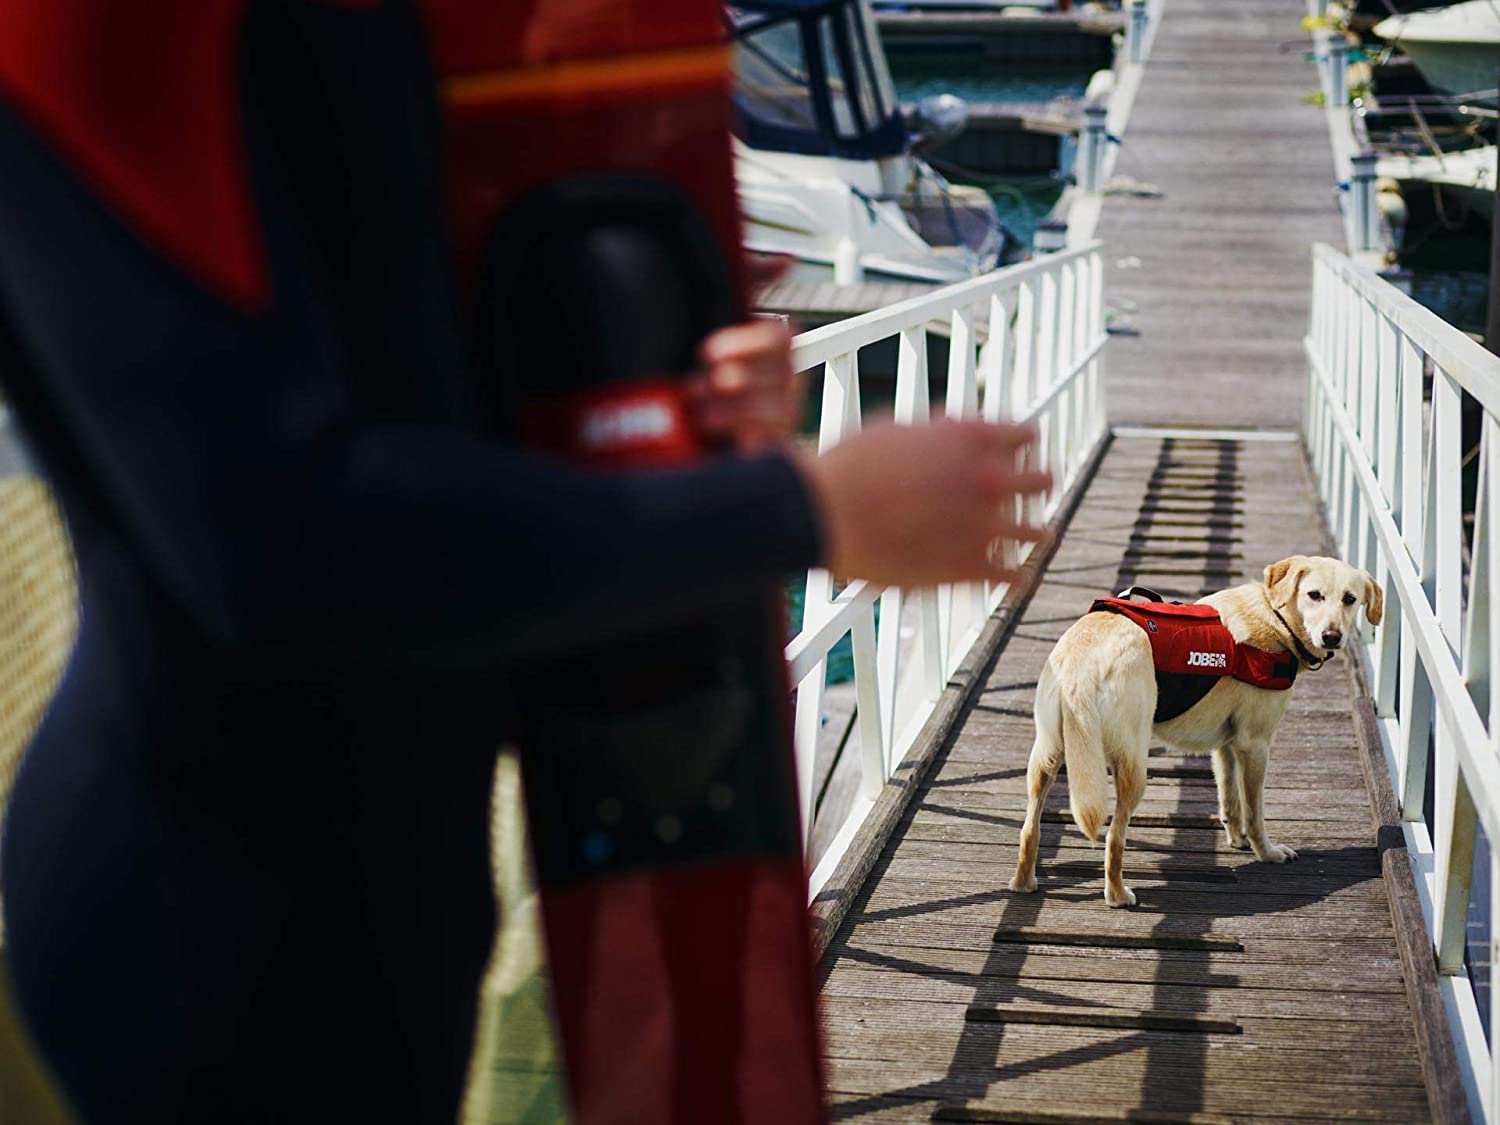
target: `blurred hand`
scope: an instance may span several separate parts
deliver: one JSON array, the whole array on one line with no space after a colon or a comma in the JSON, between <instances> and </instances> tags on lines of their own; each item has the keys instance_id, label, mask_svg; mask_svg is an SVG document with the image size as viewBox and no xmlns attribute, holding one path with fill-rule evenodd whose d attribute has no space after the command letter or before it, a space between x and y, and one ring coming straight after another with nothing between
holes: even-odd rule
<instances>
[{"instance_id":1,"label":"blurred hand","mask_svg":"<svg viewBox=\"0 0 1500 1125\"><path fill-rule=\"evenodd\" d=\"M928 426L877 425L839 444L823 456L802 462L822 518L828 568L841 576L867 579L883 585L922 586L965 580L1015 581L1019 573L1004 568L1005 543L1041 542L1046 536L1045 529L1016 524L1017 497L1039 494L1051 488L1051 474L1019 470L1020 453L1036 439L1034 429L1010 424L941 421Z\"/></svg>"},{"instance_id":2,"label":"blurred hand","mask_svg":"<svg viewBox=\"0 0 1500 1125\"><path fill-rule=\"evenodd\" d=\"M789 330L781 320L763 319L722 329L709 336L700 347L700 358L704 373L688 382L686 389L688 403L699 431L710 440L724 440L739 452L751 452L782 444L795 432L805 407L805 379L792 372Z\"/></svg>"}]
</instances>

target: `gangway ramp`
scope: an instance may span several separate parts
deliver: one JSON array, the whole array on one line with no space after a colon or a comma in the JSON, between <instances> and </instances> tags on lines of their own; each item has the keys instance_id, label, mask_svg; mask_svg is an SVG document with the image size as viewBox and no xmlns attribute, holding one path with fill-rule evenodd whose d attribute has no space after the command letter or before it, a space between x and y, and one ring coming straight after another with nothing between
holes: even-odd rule
<instances>
[{"instance_id":1,"label":"gangway ramp","mask_svg":"<svg viewBox=\"0 0 1500 1125\"><path fill-rule=\"evenodd\" d=\"M1265 807L1272 838L1299 851L1290 865L1264 865L1224 841L1208 759L1175 757L1154 748L1146 797L1131 826L1124 874L1140 900L1131 910L1104 907L1102 846L1090 846L1068 817L1065 774L1046 803L1037 894L1008 891L1023 812L1034 686L1051 646L1097 595L1136 582L1185 600L1259 575L1264 564L1295 553L1324 553L1330 546L1300 444L1293 435L1257 433L1231 439L1139 433L1115 437L1036 589L962 712L825 956L823 989L830 1087L835 1120L1111 1121L1370 1120L1413 1122L1431 1118L1382 865L1358 722L1359 680L1344 657L1299 678L1273 747Z\"/></svg>"}]
</instances>

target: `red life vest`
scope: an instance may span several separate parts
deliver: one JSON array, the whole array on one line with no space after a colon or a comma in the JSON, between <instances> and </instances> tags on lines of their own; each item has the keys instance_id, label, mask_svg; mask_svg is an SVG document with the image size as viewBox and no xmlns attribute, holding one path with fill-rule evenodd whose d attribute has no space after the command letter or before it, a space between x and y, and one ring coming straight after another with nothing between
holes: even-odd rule
<instances>
[{"instance_id":1,"label":"red life vest","mask_svg":"<svg viewBox=\"0 0 1500 1125\"><path fill-rule=\"evenodd\" d=\"M1089 612L1115 612L1133 621L1145 631L1151 644L1159 697L1153 720L1160 723L1184 713L1204 697L1221 678L1227 676L1267 690L1287 690L1293 685L1299 665L1293 653L1272 653L1235 640L1212 606L1200 604L1165 603L1155 592L1132 586L1119 597L1095 599ZM1131 600L1136 593L1150 599L1144 603Z\"/></svg>"}]
</instances>

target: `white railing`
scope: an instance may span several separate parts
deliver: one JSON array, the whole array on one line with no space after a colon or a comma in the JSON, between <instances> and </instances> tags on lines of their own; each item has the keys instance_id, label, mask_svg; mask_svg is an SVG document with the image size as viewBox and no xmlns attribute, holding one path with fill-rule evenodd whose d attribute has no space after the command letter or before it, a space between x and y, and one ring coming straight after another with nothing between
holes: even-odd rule
<instances>
[{"instance_id":1,"label":"white railing","mask_svg":"<svg viewBox=\"0 0 1500 1125\"><path fill-rule=\"evenodd\" d=\"M819 448L823 453L862 426L858 349L895 337L899 348L894 413L898 423L921 425L930 419L927 330L934 321L947 324L950 338L945 393L947 417L1035 420L1041 436L1033 459L1054 474L1054 490L1025 514L1033 523L1049 518L1106 432L1100 352L1106 339L1102 305L1102 263L1097 243L1001 270L801 335L793 342L796 369L824 368ZM811 877L811 896L821 890L886 783L912 746L948 681L1007 592L1005 586L985 583L906 591L854 581L840 590L827 570L811 570L807 577L802 630L785 649L797 695L795 737L803 822L810 834L814 818L814 769L829 652L846 635L851 635L861 766L861 791ZM901 625L909 608L914 640L904 651ZM983 348L977 338L980 323L988 329ZM1029 546L1010 562L1024 561Z\"/></svg>"},{"instance_id":2,"label":"white railing","mask_svg":"<svg viewBox=\"0 0 1500 1125\"><path fill-rule=\"evenodd\" d=\"M1500 359L1366 269L1325 245L1315 247L1312 321L1306 348L1311 368L1306 435L1328 517L1344 558L1373 572L1386 592L1385 622L1363 636L1376 713L1466 1088L1475 1120L1500 1121L1500 1069L1495 1064L1463 962L1476 822L1491 843L1491 903L1500 902L1500 861L1492 846L1500 840L1500 698L1491 671L1500 667L1499 553L1493 539L1500 530ZM1472 548L1465 563L1461 421L1465 395L1477 405L1482 423ZM1491 1042L1500 1041L1500 1005L1490 1001Z\"/></svg>"}]
</instances>

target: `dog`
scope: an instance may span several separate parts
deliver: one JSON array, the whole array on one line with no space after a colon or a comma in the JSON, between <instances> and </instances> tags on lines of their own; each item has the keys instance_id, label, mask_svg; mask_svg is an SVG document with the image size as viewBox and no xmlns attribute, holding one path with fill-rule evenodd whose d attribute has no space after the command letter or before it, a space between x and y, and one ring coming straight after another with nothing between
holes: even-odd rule
<instances>
[{"instance_id":1,"label":"dog","mask_svg":"<svg viewBox=\"0 0 1500 1125\"><path fill-rule=\"evenodd\" d=\"M1118 612L1090 611L1068 629L1053 649L1039 680L1034 711L1036 734L1027 769L1028 804L1011 891L1034 893L1041 807L1060 766L1066 762L1071 815L1080 830L1093 842L1108 812L1107 769L1113 773L1116 803L1106 838L1104 896L1110 908L1135 905L1135 895L1122 881L1122 860L1130 817L1144 794L1149 746L1153 737L1181 752L1212 753L1220 816L1230 847L1252 850L1261 862L1282 863L1296 858L1295 850L1268 839L1263 812L1263 786L1273 735L1288 706L1290 682L1298 671L1315 669L1334 655L1355 632L1361 606L1372 627L1383 617L1383 591L1370 574L1332 558L1295 556L1267 565L1263 580L1211 594L1196 604L1213 608L1233 638L1235 654L1245 646L1261 651L1250 655L1285 661L1287 690L1270 690L1225 674L1181 714L1157 722L1158 688L1150 628ZM1221 658L1192 652L1196 663L1222 663Z\"/></svg>"}]
</instances>

